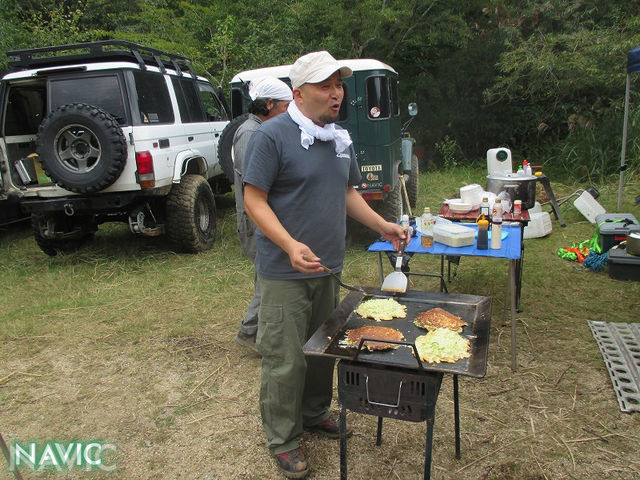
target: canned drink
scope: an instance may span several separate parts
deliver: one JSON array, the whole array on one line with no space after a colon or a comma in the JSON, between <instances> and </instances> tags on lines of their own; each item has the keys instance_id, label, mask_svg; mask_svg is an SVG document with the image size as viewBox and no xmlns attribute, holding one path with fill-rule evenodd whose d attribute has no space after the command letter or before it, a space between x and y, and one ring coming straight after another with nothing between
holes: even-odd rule
<instances>
[{"instance_id":1,"label":"canned drink","mask_svg":"<svg viewBox=\"0 0 640 480\"><path fill-rule=\"evenodd\" d=\"M516 200L514 201L513 210L513 214L516 215L520 215L522 211L522 201L520 200Z\"/></svg>"}]
</instances>

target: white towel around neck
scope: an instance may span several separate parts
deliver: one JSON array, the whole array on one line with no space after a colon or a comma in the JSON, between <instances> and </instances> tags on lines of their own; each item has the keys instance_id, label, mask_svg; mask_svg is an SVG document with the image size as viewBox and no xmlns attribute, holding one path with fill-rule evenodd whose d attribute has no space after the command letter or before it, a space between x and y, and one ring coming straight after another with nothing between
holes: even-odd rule
<instances>
[{"instance_id":1,"label":"white towel around neck","mask_svg":"<svg viewBox=\"0 0 640 480\"><path fill-rule=\"evenodd\" d=\"M301 131L301 146L308 150L309 146L313 144L316 138L322 141L329 141L333 140L335 143L335 153L341 153L353 143L347 130L343 129L336 129L334 123L330 123L320 127L302 113L293 100L289 105L287 110L292 119L299 127Z\"/></svg>"}]
</instances>

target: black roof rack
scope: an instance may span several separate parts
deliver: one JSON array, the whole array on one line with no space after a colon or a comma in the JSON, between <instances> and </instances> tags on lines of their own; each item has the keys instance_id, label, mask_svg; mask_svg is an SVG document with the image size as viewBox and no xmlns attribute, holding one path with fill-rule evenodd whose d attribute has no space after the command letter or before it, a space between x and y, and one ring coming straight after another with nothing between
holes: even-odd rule
<instances>
[{"instance_id":1,"label":"black roof rack","mask_svg":"<svg viewBox=\"0 0 640 480\"><path fill-rule=\"evenodd\" d=\"M196 79L196 75L191 66L191 62L189 58L127 41L121 40L106 40L100 41L19 50L7 52L9 67L20 70L63 65L67 65L71 63L92 63L106 61L135 61L143 71L150 65L157 66L163 74L167 68L175 69L179 76L186 72Z\"/></svg>"}]
</instances>

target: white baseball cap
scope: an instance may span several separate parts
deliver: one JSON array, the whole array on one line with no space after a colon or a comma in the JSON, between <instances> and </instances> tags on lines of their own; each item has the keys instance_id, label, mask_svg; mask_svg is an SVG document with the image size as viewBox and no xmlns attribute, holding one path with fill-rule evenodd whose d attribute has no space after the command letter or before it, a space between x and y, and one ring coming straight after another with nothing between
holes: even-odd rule
<instances>
[{"instance_id":1,"label":"white baseball cap","mask_svg":"<svg viewBox=\"0 0 640 480\"><path fill-rule=\"evenodd\" d=\"M274 76L264 76L251 81L249 87L249 95L252 100L259 98L264 98L276 100L290 101L293 100L292 92L288 85Z\"/></svg>"},{"instance_id":2,"label":"white baseball cap","mask_svg":"<svg viewBox=\"0 0 640 480\"><path fill-rule=\"evenodd\" d=\"M324 81L338 70L342 79L351 76L353 72L349 67L340 64L331 54L326 51L318 51L309 53L298 58L292 66L290 70L289 77L291 80L293 88L297 88L306 83L318 83Z\"/></svg>"}]
</instances>

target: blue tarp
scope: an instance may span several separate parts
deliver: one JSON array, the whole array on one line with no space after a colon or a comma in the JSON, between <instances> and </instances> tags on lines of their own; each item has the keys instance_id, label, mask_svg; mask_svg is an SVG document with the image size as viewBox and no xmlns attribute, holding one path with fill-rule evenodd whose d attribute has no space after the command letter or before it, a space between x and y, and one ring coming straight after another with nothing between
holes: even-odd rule
<instances>
[{"instance_id":1,"label":"blue tarp","mask_svg":"<svg viewBox=\"0 0 640 480\"><path fill-rule=\"evenodd\" d=\"M640 45L628 52L627 73L636 73L640 72Z\"/></svg>"}]
</instances>

